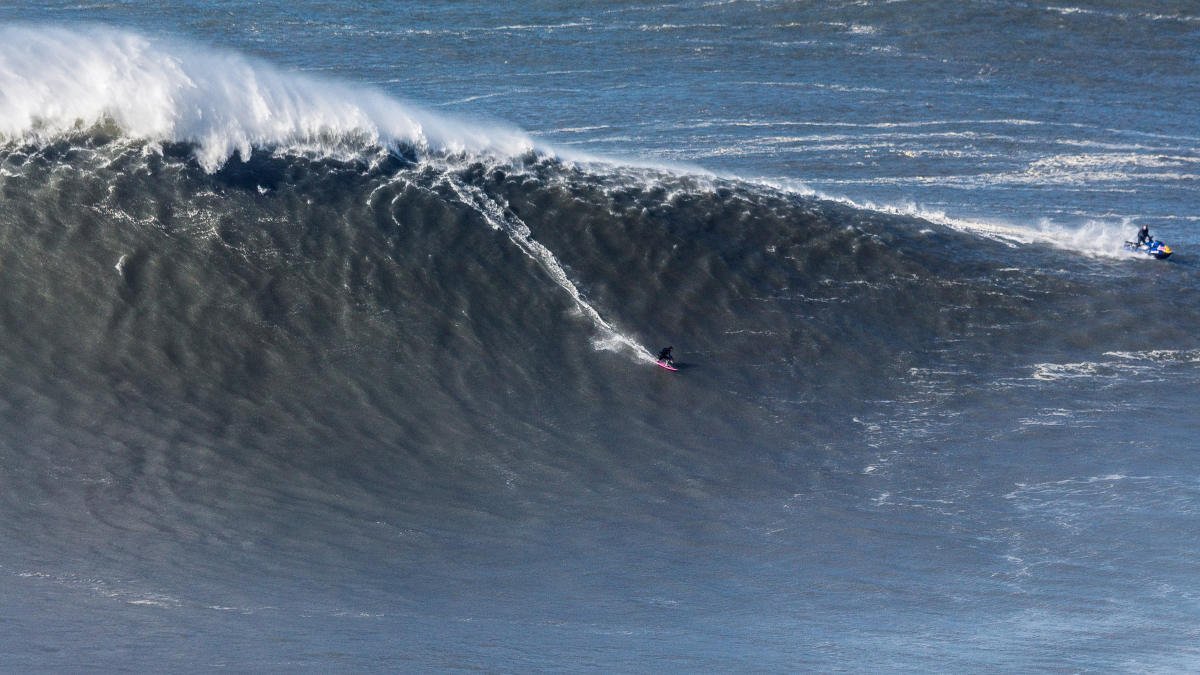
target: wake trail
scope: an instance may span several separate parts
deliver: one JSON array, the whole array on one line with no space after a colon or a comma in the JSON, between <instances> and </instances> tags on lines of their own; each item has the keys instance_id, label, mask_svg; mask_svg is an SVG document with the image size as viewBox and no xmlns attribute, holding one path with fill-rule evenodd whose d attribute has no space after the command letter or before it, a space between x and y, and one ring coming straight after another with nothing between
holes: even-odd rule
<instances>
[{"instance_id":1,"label":"wake trail","mask_svg":"<svg viewBox=\"0 0 1200 675\"><path fill-rule=\"evenodd\" d=\"M598 333L592 342L593 347L600 350L629 353L641 361L654 362L655 358L649 350L618 330L608 321L586 300L577 286L569 277L553 253L541 243L533 239L531 229L509 210L478 187L463 183L450 176L445 176L444 183L456 194L460 201L480 214L493 228L504 232L514 244L539 265L549 276L553 282L568 293L580 313L589 319Z\"/></svg>"},{"instance_id":2,"label":"wake trail","mask_svg":"<svg viewBox=\"0 0 1200 675\"><path fill-rule=\"evenodd\" d=\"M1124 243L1136 236L1136 227L1132 218L1122 218L1117 222L1088 221L1074 225L1056 223L1048 219L1026 224L1007 222L1001 219L969 219L950 215L943 211L924 208L914 203L887 203L857 200L846 196L816 190L798 181L762 177L749 179L732 175L731 179L809 198L843 204L854 209L907 218L915 218L971 235L998 242L1013 248L1032 246L1046 246L1103 259L1140 259L1144 257L1124 249Z\"/></svg>"}]
</instances>

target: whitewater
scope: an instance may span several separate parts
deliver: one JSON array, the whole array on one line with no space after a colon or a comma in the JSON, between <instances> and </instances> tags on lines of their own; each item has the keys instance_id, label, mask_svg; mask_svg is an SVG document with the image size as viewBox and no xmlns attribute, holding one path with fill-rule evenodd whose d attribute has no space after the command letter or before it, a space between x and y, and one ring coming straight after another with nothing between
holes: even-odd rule
<instances>
[{"instance_id":1,"label":"whitewater","mask_svg":"<svg viewBox=\"0 0 1200 675\"><path fill-rule=\"evenodd\" d=\"M207 49L179 42L159 46L137 34L96 27L69 29L21 25L4 27L4 93L0 133L13 142L46 142L73 131L88 131L111 123L121 135L150 141L194 144L196 161L209 172L217 170L235 153L247 159L254 147L345 157L373 147L457 154L493 152L505 157L530 150L533 144L519 132L496 128L476 128L434 116L368 88L306 76L287 76L269 66L236 53Z\"/></svg>"},{"instance_id":2,"label":"whitewater","mask_svg":"<svg viewBox=\"0 0 1200 675\"><path fill-rule=\"evenodd\" d=\"M1197 665L1195 571L1187 533L1200 506L1196 467L1200 338L1195 192L1196 13L1184 3L1062 5L971 3L620 3L599 7L307 3L223 9L183 0L154 8L51 2L0 9L0 397L0 636L5 670L820 670L1191 670ZM1168 262L1130 255L1120 247L1143 223L1177 252ZM654 368L652 353L673 344L680 372Z\"/></svg>"}]
</instances>

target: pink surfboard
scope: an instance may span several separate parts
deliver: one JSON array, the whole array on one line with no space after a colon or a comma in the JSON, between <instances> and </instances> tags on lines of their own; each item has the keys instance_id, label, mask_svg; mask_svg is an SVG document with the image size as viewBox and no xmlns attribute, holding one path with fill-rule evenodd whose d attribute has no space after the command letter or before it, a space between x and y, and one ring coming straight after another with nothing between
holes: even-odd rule
<instances>
[{"instance_id":1,"label":"pink surfboard","mask_svg":"<svg viewBox=\"0 0 1200 675\"><path fill-rule=\"evenodd\" d=\"M657 365L665 369L673 371L677 371L679 369L664 361L656 361Z\"/></svg>"}]
</instances>

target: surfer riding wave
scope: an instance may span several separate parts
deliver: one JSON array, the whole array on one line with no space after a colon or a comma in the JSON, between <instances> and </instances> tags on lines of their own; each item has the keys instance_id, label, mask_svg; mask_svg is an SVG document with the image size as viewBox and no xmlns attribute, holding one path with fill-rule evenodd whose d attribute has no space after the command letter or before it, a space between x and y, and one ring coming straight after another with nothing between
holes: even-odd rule
<instances>
[{"instance_id":1,"label":"surfer riding wave","mask_svg":"<svg viewBox=\"0 0 1200 675\"><path fill-rule=\"evenodd\" d=\"M673 346L667 346L661 350L657 357L658 364L669 366L674 366L674 363L672 354Z\"/></svg>"}]
</instances>

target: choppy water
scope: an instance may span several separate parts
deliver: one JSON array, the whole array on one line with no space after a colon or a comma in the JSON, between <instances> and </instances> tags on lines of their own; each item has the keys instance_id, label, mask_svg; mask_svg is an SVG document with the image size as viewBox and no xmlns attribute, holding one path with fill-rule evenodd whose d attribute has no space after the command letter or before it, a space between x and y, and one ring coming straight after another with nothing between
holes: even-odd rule
<instances>
[{"instance_id":1,"label":"choppy water","mask_svg":"<svg viewBox=\"0 0 1200 675\"><path fill-rule=\"evenodd\" d=\"M45 2L0 9L0 335L1 639L5 669L620 670L1191 670L1198 660L1192 530L1200 499L1196 470L1200 337L1196 222L1197 11L1182 3L720 3L561 6L166 3L158 6ZM1177 250L1168 262L1133 257L1120 247L1141 223ZM673 343L681 372L653 368L652 352Z\"/></svg>"}]
</instances>

